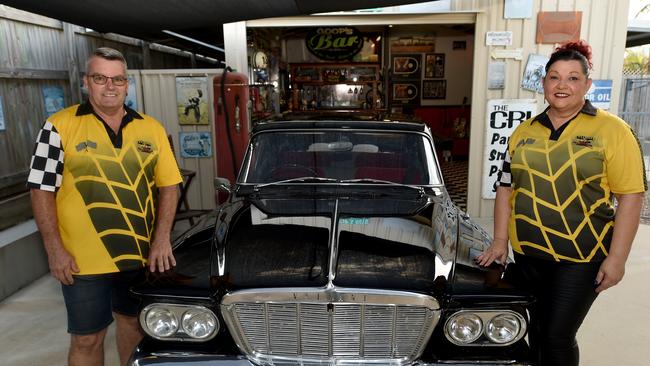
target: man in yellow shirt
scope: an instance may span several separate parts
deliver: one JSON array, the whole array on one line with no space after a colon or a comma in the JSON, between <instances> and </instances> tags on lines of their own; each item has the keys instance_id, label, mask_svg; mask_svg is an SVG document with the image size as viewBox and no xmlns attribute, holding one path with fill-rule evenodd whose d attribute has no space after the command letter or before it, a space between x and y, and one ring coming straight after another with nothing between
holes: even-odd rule
<instances>
[{"instance_id":1,"label":"man in yellow shirt","mask_svg":"<svg viewBox=\"0 0 650 366\"><path fill-rule=\"evenodd\" d=\"M176 265L171 249L170 234L177 201L177 186L181 178L163 126L153 118L137 112L124 105L128 85L126 61L120 51L104 47L97 49L87 61L84 83L89 95L88 102L67 108L49 117L38 134L27 185L31 190L32 205L36 222L42 235L52 276L61 282L68 315L68 332L72 334L68 359L70 365L103 365L103 340L114 313L117 321L117 343L121 364L125 363L142 336L136 316L138 304L128 293L129 282L148 265L150 271L165 271Z\"/></svg>"}]
</instances>

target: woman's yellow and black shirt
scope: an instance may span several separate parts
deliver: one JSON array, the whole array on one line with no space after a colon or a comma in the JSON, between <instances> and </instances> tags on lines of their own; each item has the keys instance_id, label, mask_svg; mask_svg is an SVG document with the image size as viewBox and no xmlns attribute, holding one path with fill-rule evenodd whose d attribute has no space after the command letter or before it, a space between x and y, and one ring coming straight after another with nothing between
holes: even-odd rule
<instances>
[{"instance_id":1,"label":"woman's yellow and black shirt","mask_svg":"<svg viewBox=\"0 0 650 366\"><path fill-rule=\"evenodd\" d=\"M638 140L629 125L616 116L594 107L588 100L577 115L556 131L552 125L546 110L518 126L510 138L498 185L514 188L510 201L512 209L509 224L509 236L514 251L521 254L562 262L601 262L607 255L612 236L615 216L612 193L621 194L644 192L647 188L643 157Z\"/></svg>"},{"instance_id":2,"label":"woman's yellow and black shirt","mask_svg":"<svg viewBox=\"0 0 650 366\"><path fill-rule=\"evenodd\" d=\"M158 187L177 185L182 179L164 128L159 122L148 116L127 108L118 133L114 132L94 111L90 104L86 103L62 110L48 118L38 135L27 184L30 188L56 192L57 220L63 244L75 259L82 275L109 273L143 268L146 264L151 236L154 228Z\"/></svg>"}]
</instances>

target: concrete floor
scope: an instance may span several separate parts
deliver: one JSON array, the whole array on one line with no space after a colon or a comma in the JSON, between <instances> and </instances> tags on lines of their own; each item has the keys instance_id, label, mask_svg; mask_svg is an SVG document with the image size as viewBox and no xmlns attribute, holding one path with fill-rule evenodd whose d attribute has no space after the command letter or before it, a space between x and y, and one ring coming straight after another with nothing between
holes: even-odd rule
<instances>
[{"instance_id":1,"label":"concrete floor","mask_svg":"<svg viewBox=\"0 0 650 366\"><path fill-rule=\"evenodd\" d=\"M641 225L628 262L624 281L617 286L608 290L599 296L592 308L579 333L579 341L581 348L581 365L596 366L624 365L629 366L644 366L650 364L650 350L647 333L650 326L650 291L648 291L648 279L650 279L650 225ZM18 366L65 365L69 338L66 332L66 314L58 283L48 275L38 280L0 303L0 364ZM107 366L118 366L118 361L114 338L114 326L110 326L105 349ZM482 223L491 231L489 220Z\"/></svg>"}]
</instances>

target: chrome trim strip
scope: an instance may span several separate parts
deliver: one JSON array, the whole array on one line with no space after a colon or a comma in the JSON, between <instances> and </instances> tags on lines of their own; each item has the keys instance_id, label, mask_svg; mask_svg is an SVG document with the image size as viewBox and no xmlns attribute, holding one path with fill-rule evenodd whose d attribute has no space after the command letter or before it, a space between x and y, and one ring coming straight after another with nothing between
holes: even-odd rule
<instances>
[{"instance_id":1,"label":"chrome trim strip","mask_svg":"<svg viewBox=\"0 0 650 366\"><path fill-rule=\"evenodd\" d=\"M210 297L193 296L179 295L157 294L154 294L139 292L136 290L132 290L136 294L147 298L156 299L169 299L194 300L199 301L212 302L214 299Z\"/></svg>"},{"instance_id":2,"label":"chrome trim strip","mask_svg":"<svg viewBox=\"0 0 650 366\"><path fill-rule=\"evenodd\" d=\"M334 286L333 282L336 276L336 268L338 257L338 234L339 220L338 216L339 210L339 199L337 198L335 202L334 211L332 217L331 227L330 232L330 248L328 275L328 279L327 288L333 288Z\"/></svg>"},{"instance_id":3,"label":"chrome trim strip","mask_svg":"<svg viewBox=\"0 0 650 366\"><path fill-rule=\"evenodd\" d=\"M440 305L437 299L430 296L411 292L361 288L346 288L333 286L324 288L268 288L241 290L226 294L222 300L221 306L229 306L236 303L273 303L290 302L313 303L343 303L389 305L420 306L433 310L440 310Z\"/></svg>"}]
</instances>

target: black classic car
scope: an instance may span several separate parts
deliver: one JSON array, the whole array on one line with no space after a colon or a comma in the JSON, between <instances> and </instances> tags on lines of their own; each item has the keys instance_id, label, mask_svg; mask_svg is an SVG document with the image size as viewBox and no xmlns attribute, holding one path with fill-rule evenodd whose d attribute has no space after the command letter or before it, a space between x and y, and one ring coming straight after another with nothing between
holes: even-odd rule
<instances>
[{"instance_id":1,"label":"black classic car","mask_svg":"<svg viewBox=\"0 0 650 366\"><path fill-rule=\"evenodd\" d=\"M429 128L419 123L384 121L279 121L259 123L254 127L238 178L234 184L217 177L216 186L229 192L229 199L173 243L178 266L165 274L150 274L132 290L143 300L139 320L146 335L131 358L131 365L444 365L530 365L530 349L527 334L531 299L511 284L513 265L476 266L474 259L490 242L490 236L452 203L444 187Z\"/></svg>"}]
</instances>

